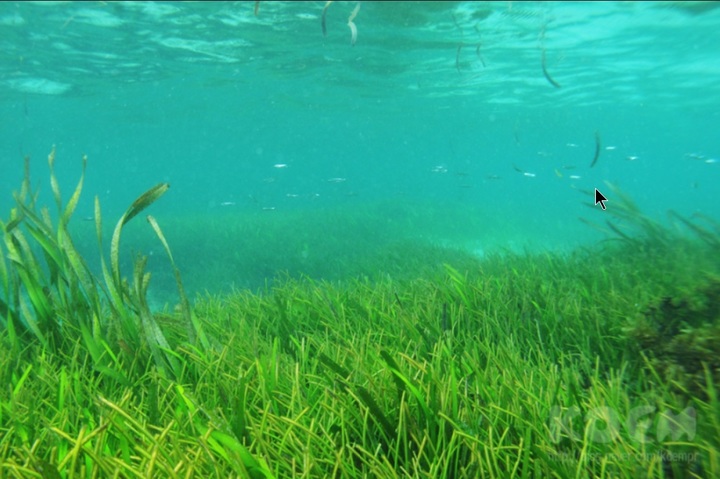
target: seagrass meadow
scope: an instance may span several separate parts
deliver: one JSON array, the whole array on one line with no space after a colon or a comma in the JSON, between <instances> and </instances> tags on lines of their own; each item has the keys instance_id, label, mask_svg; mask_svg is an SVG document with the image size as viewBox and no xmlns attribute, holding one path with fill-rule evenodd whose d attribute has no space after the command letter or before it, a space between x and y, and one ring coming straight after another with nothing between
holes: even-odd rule
<instances>
[{"instance_id":1,"label":"seagrass meadow","mask_svg":"<svg viewBox=\"0 0 720 479\"><path fill-rule=\"evenodd\" d=\"M608 230L605 242L566 253L504 252L479 257L448 247L386 243L372 260L377 271L387 264L388 273L369 276L349 266L349 274L330 281L286 275L257 291L239 288L222 294L205 293L191 302L160 220L143 215L169 188L162 182L139 196L108 231L97 199L92 235L98 248L91 264L79 251L70 228L83 186L83 177L65 202L54 174L55 151L50 154L50 189L56 205L41 205L30 181L28 161L25 179L14 197L15 205L2 222L0 277L0 478L372 477L697 478L720 476L720 358L720 225L705 217L687 218L671 212L665 224L644 215L625 193L612 189L617 198L612 220L596 227ZM127 223L144 221L174 273L177 307L150 308L147 298L152 283L145 255L122 259L121 237Z\"/></svg>"},{"instance_id":2,"label":"seagrass meadow","mask_svg":"<svg viewBox=\"0 0 720 479\"><path fill-rule=\"evenodd\" d=\"M487 479L720 479L720 135L720 1L627 2L327 1L0 2L0 479Z\"/></svg>"}]
</instances>

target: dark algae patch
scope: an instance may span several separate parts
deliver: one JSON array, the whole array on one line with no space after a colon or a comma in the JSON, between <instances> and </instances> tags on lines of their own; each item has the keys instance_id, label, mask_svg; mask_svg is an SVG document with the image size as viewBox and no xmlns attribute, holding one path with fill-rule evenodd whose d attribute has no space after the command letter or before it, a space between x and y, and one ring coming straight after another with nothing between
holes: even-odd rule
<instances>
[{"instance_id":1,"label":"dark algae patch","mask_svg":"<svg viewBox=\"0 0 720 479\"><path fill-rule=\"evenodd\" d=\"M258 292L240 288L222 295L209 291L191 301L186 297L180 258L163 229L163 215L138 222L159 201L172 201L173 192L164 182L139 195L115 224L109 245L105 243L99 201L95 203L95 231L89 232L102 253L95 269L78 250L69 226L83 185L81 180L65 204L51 166L51 189L58 211L51 215L25 178L9 214L0 224L0 411L0 478L130 477L212 477L273 478L308 477L469 478L480 477L635 478L699 478L720 476L720 406L717 392L720 284L713 229L685 217L668 228L646 216L616 188L609 237L594 246L570 252L488 254L480 258L439 246L430 249L406 247L417 263L405 262L395 245L378 245L377 275L347 274L325 281L307 276L281 277ZM154 282L145 255L124 258L120 235L133 226L146 227L171 266L177 304L156 312L147 303ZM209 233L188 228L186 242Z\"/></svg>"},{"instance_id":2,"label":"dark algae patch","mask_svg":"<svg viewBox=\"0 0 720 479\"><path fill-rule=\"evenodd\" d=\"M629 328L628 335L636 341L648 367L653 369L661 380L679 393L689 397L700 397L706 400L720 395L720 308L720 279L712 278L706 284L697 286L695 290L672 297L665 297L649 307L639 320Z\"/></svg>"}]
</instances>

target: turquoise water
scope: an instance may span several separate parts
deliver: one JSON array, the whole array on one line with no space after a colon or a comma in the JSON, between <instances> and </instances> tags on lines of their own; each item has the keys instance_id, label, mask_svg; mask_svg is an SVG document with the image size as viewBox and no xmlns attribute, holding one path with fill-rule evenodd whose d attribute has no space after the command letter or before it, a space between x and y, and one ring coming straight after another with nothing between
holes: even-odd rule
<instances>
[{"instance_id":1,"label":"turquoise water","mask_svg":"<svg viewBox=\"0 0 720 479\"><path fill-rule=\"evenodd\" d=\"M326 36L321 27L324 2L259 2L226 3L76 2L2 2L0 10L0 204L6 212L22 179L24 155L32 157L33 183L51 205L45 157L57 145L57 170L67 196L78 179L82 154L89 155L88 172L77 220L91 218L93 197L99 196L105 218L116 219L139 194L158 182L169 181L172 189L150 211L162 225L185 218L252 221L284 237L271 244L280 259L263 276L283 268L283 257L318 255L318 261L333 262L312 247L324 237L323 215L336 226L336 239L355 249L359 240L371 246L387 225L403 224L403 237L462 246L480 254L493 249L545 248L555 250L599 241L599 233L579 220L580 216L601 223L609 213L587 206L596 187L608 198L607 210L614 208L608 181L627 192L649 216L663 219L667 210L720 217L720 8L717 2L362 2L354 20L358 35L353 46L348 21L356 2L333 2L326 10ZM201 254L178 228L168 238L181 257ZM362 235L353 227L343 239L343 220L369 222ZM601 154L592 169L598 132ZM257 244L242 254L259 255ZM227 258L207 259L222 264ZM276 220L282 231L270 228Z\"/></svg>"}]
</instances>

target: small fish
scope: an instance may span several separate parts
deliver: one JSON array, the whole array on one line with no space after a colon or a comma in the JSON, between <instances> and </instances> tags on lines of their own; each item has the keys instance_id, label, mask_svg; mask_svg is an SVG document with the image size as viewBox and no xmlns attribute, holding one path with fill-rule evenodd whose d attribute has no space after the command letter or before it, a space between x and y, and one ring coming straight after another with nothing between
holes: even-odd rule
<instances>
[{"instance_id":1,"label":"small fish","mask_svg":"<svg viewBox=\"0 0 720 479\"><path fill-rule=\"evenodd\" d=\"M236 204L236 202L232 201L224 201L220 203L220 206L235 206Z\"/></svg>"},{"instance_id":2,"label":"small fish","mask_svg":"<svg viewBox=\"0 0 720 479\"><path fill-rule=\"evenodd\" d=\"M273 167L277 169L283 169L288 167L288 165L284 163L278 163L273 165Z\"/></svg>"},{"instance_id":3,"label":"small fish","mask_svg":"<svg viewBox=\"0 0 720 479\"><path fill-rule=\"evenodd\" d=\"M714 164L719 162L720 160L719 160L715 158L708 158L710 159L706 159L705 162L707 164Z\"/></svg>"},{"instance_id":4,"label":"small fish","mask_svg":"<svg viewBox=\"0 0 720 479\"><path fill-rule=\"evenodd\" d=\"M430 170L434 173L447 173L447 167L443 165L437 165Z\"/></svg>"},{"instance_id":5,"label":"small fish","mask_svg":"<svg viewBox=\"0 0 720 479\"><path fill-rule=\"evenodd\" d=\"M630 161L634 161L638 159L640 157L632 155L631 155L626 157L626 160Z\"/></svg>"},{"instance_id":6,"label":"small fish","mask_svg":"<svg viewBox=\"0 0 720 479\"><path fill-rule=\"evenodd\" d=\"M341 183L346 181L346 178L338 177L334 177L336 178L331 178L327 179L327 182L332 183Z\"/></svg>"},{"instance_id":7,"label":"small fish","mask_svg":"<svg viewBox=\"0 0 720 479\"><path fill-rule=\"evenodd\" d=\"M276 210L276 207L272 206L270 207L263 207L262 210L265 211L272 211Z\"/></svg>"},{"instance_id":8,"label":"small fish","mask_svg":"<svg viewBox=\"0 0 720 479\"><path fill-rule=\"evenodd\" d=\"M595 134L595 141L596 145L594 157L591 163L590 168L594 167L599 158L601 150L601 141L600 136L598 131L596 131Z\"/></svg>"},{"instance_id":9,"label":"small fish","mask_svg":"<svg viewBox=\"0 0 720 479\"><path fill-rule=\"evenodd\" d=\"M581 179L582 177L578 175L569 175L569 178L572 179Z\"/></svg>"},{"instance_id":10,"label":"small fish","mask_svg":"<svg viewBox=\"0 0 720 479\"><path fill-rule=\"evenodd\" d=\"M578 147L578 145L574 143L566 143L566 147Z\"/></svg>"},{"instance_id":11,"label":"small fish","mask_svg":"<svg viewBox=\"0 0 720 479\"><path fill-rule=\"evenodd\" d=\"M606 149L604 150L611 151L616 150L617 147L615 146L608 146L604 148Z\"/></svg>"},{"instance_id":12,"label":"small fish","mask_svg":"<svg viewBox=\"0 0 720 479\"><path fill-rule=\"evenodd\" d=\"M523 176L532 178L537 176L533 173L527 172L519 168L517 165L513 164L513 168L518 172L523 174Z\"/></svg>"}]
</instances>

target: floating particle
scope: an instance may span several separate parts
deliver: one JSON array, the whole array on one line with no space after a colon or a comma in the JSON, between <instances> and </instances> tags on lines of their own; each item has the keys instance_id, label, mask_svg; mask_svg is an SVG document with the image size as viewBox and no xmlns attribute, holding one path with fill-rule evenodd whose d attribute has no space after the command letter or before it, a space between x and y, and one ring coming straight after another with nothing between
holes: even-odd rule
<instances>
[{"instance_id":1,"label":"floating particle","mask_svg":"<svg viewBox=\"0 0 720 479\"><path fill-rule=\"evenodd\" d=\"M599 158L601 150L601 141L600 136L598 131L596 131L595 134L595 139L596 145L594 157L592 161L590 166L591 168L595 165Z\"/></svg>"},{"instance_id":2,"label":"floating particle","mask_svg":"<svg viewBox=\"0 0 720 479\"><path fill-rule=\"evenodd\" d=\"M541 54L541 61L542 71L544 75L548 82L556 88L561 88L561 85L554 80L549 74L547 70L546 63L546 55L545 50L543 47Z\"/></svg>"},{"instance_id":3,"label":"floating particle","mask_svg":"<svg viewBox=\"0 0 720 479\"><path fill-rule=\"evenodd\" d=\"M321 18L321 22L322 32L324 37L327 36L326 21L326 16L327 10L333 1L334 0L328 0L325 5L322 12Z\"/></svg>"}]
</instances>

